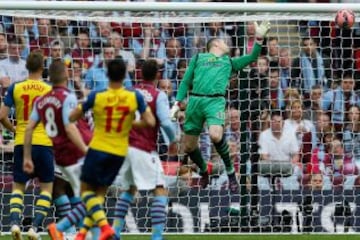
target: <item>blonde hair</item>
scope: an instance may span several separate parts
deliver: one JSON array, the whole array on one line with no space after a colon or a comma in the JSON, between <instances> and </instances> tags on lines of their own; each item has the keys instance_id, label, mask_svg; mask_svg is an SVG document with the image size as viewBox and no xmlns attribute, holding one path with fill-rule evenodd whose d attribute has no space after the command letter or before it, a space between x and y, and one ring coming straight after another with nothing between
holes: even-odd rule
<instances>
[{"instance_id":1,"label":"blonde hair","mask_svg":"<svg viewBox=\"0 0 360 240\"><path fill-rule=\"evenodd\" d=\"M297 99L300 100L301 98L300 94L298 90L294 88L288 88L285 92L284 97L285 101L293 99Z\"/></svg>"},{"instance_id":2,"label":"blonde hair","mask_svg":"<svg viewBox=\"0 0 360 240\"><path fill-rule=\"evenodd\" d=\"M300 99L296 99L294 100L293 100L290 102L289 103L290 108L292 109L295 104L299 104L302 108L302 101Z\"/></svg>"}]
</instances>

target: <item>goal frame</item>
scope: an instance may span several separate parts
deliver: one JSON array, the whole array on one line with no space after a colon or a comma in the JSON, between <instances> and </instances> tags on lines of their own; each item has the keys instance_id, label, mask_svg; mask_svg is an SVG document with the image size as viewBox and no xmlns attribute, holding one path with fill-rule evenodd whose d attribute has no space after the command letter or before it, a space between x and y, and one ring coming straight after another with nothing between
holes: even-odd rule
<instances>
[{"instance_id":1,"label":"goal frame","mask_svg":"<svg viewBox=\"0 0 360 240\"><path fill-rule=\"evenodd\" d=\"M237 3L199 2L150 2L114 2L102 1L100 5L98 0L94 2L72 1L19 1L0 1L0 9L5 10L70 10L93 11L159 11L179 11L202 12L286 12L306 12L310 13L331 12L335 12L341 9L351 9L356 12L360 12L360 4L352 3L305 3L307 4L299 3Z\"/></svg>"}]
</instances>

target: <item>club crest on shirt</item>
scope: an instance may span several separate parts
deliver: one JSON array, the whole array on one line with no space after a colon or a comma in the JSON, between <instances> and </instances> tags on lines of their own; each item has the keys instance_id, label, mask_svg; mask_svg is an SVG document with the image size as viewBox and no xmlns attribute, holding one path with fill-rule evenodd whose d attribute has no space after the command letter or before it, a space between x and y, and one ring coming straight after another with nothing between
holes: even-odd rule
<instances>
[{"instance_id":1,"label":"club crest on shirt","mask_svg":"<svg viewBox=\"0 0 360 240\"><path fill-rule=\"evenodd\" d=\"M151 102L153 101L153 97L150 92L149 92L145 89L137 89L143 96L146 102Z\"/></svg>"}]
</instances>

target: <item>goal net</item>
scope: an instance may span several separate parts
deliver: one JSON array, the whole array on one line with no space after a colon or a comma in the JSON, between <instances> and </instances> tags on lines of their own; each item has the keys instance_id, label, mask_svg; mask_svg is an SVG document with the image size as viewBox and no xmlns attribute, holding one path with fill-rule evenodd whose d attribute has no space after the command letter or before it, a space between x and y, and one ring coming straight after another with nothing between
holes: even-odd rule
<instances>
[{"instance_id":1,"label":"goal net","mask_svg":"<svg viewBox=\"0 0 360 240\"><path fill-rule=\"evenodd\" d=\"M147 3L149 8L142 3L113 3L113 10L101 10L111 3L73 2L64 8L66 2L53 2L55 8L36 3L39 9L28 3L23 2L11 10L2 10L0 18L0 78L3 96L9 83L23 80L28 76L23 62L32 50L41 49L46 57L44 78L47 78L46 70L50 61L58 56L58 49L68 65L71 82L79 81L84 88L94 89L103 79L101 73L103 60L107 58L108 51L112 50L126 61L128 69L126 84L133 85L141 80L141 65L145 59L155 58L160 66L159 87L168 94L170 105L174 103L177 90L191 57L204 51L207 41L214 37L222 38L231 48L231 56L238 57L251 53L255 40L255 21L271 20L271 31L264 42L259 59L241 71L232 73L226 97L227 103L225 133L240 185L240 192L236 194L229 193L225 168L211 141L206 127L201 134L199 144L203 158L207 160L211 181L207 188L200 189L198 170L188 161L183 165L185 157L182 139L183 117L177 122L179 143L178 154L174 156L167 153L167 140L160 132L158 147L167 180L170 198L166 226L166 233L241 232L354 232L360 231L359 192L360 144L359 134L360 110L359 86L360 78L360 44L359 5L324 5L310 4L304 7L300 4L268 5L212 3L190 4L186 3L174 4ZM13 140L6 130L2 128L0 167L1 232L9 232L9 201L12 182ZM151 231L149 204L153 195L142 191L137 197L127 216L126 231L132 233L145 233ZM336 10L347 6L353 9L358 16L352 29L339 29L334 22ZM38 188L35 181L29 183L25 199L24 226L28 225L33 212L34 198ZM122 190L121 183L111 187L106 199L106 213L113 220L116 198ZM53 207L46 222L53 221L57 216ZM98 4L100 10L94 11L93 4ZM276 110L280 110L281 116L274 114Z\"/></svg>"}]
</instances>

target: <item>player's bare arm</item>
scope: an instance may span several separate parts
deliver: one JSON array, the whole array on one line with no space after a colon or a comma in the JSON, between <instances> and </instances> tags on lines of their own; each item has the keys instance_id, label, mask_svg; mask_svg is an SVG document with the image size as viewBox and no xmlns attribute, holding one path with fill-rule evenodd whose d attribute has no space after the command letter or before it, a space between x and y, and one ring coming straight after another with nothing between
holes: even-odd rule
<instances>
[{"instance_id":1,"label":"player's bare arm","mask_svg":"<svg viewBox=\"0 0 360 240\"><path fill-rule=\"evenodd\" d=\"M149 107L147 107L146 111L142 114L141 115L141 119L139 120L134 120L132 125L137 128L150 127L155 127L156 123L156 120L154 116Z\"/></svg>"},{"instance_id":2,"label":"player's bare arm","mask_svg":"<svg viewBox=\"0 0 360 240\"><path fill-rule=\"evenodd\" d=\"M83 116L83 112L80 107L76 107L78 108L73 109L71 113L70 112L69 120L70 122L74 122L78 120Z\"/></svg>"},{"instance_id":3,"label":"player's bare arm","mask_svg":"<svg viewBox=\"0 0 360 240\"><path fill-rule=\"evenodd\" d=\"M74 123L70 123L65 126L66 133L69 139L84 153L86 153L88 148L80 134L79 130L78 129Z\"/></svg>"},{"instance_id":4,"label":"player's bare arm","mask_svg":"<svg viewBox=\"0 0 360 240\"><path fill-rule=\"evenodd\" d=\"M39 122L37 122L33 120L29 120L28 124L25 130L24 143L24 152L23 169L25 173L31 174L34 170L34 165L32 159L31 152L32 146L31 148L32 142L32 138L33 132L36 127L38 123Z\"/></svg>"},{"instance_id":5,"label":"player's bare arm","mask_svg":"<svg viewBox=\"0 0 360 240\"><path fill-rule=\"evenodd\" d=\"M10 121L8 117L9 113L9 107L2 105L0 111L0 122L5 128L14 133L15 133L15 128Z\"/></svg>"}]
</instances>

